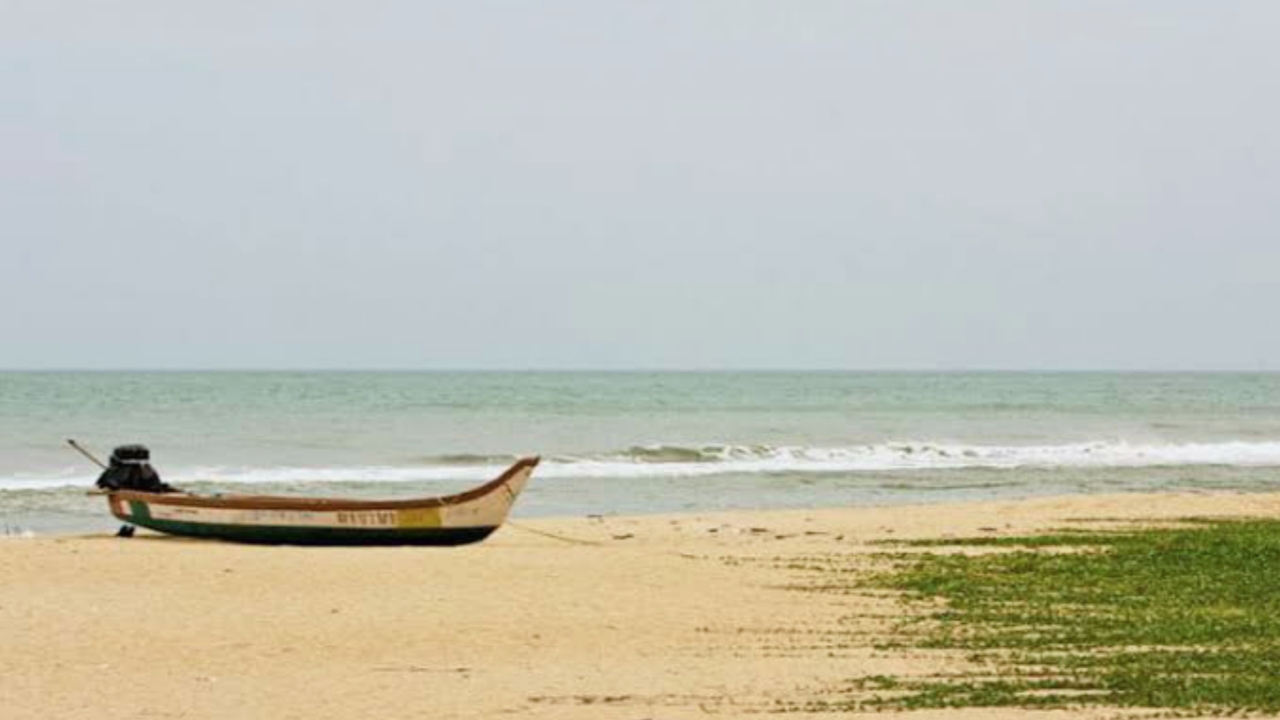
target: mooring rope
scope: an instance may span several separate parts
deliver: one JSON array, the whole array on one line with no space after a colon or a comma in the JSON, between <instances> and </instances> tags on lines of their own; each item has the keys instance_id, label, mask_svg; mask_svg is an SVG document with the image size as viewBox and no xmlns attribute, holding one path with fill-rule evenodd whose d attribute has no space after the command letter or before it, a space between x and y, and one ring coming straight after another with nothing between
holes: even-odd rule
<instances>
[{"instance_id":1,"label":"mooring rope","mask_svg":"<svg viewBox=\"0 0 1280 720\"><path fill-rule=\"evenodd\" d=\"M569 543L591 546L600 546L605 544L604 542L573 538L537 529L507 520L505 525L534 534Z\"/></svg>"},{"instance_id":2,"label":"mooring rope","mask_svg":"<svg viewBox=\"0 0 1280 720\"><path fill-rule=\"evenodd\" d=\"M606 542L580 539L536 529L519 523L508 521L504 524L523 531L568 543L587 546L606 546ZM632 548L644 554L670 556L690 560L710 560L714 558L691 554L674 550L639 548Z\"/></svg>"}]
</instances>

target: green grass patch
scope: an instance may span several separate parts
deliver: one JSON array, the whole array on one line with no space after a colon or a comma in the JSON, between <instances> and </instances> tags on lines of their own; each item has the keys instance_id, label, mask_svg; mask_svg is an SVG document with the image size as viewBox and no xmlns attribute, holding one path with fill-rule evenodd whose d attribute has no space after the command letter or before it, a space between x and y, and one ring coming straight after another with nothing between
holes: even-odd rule
<instances>
[{"instance_id":1,"label":"green grass patch","mask_svg":"<svg viewBox=\"0 0 1280 720\"><path fill-rule=\"evenodd\" d=\"M951 552L883 553L893 568L858 581L865 587L896 590L928 611L928 622L903 622L895 642L910 646L963 651L983 669L973 677L863 682L860 689L874 698L858 704L897 707L1065 706L1100 705L1192 710L1280 712L1280 521L1253 521L1200 521L1175 528L1066 533L1018 538L980 538L911 545L944 548ZM989 552L964 555L953 550L985 547Z\"/></svg>"}]
</instances>

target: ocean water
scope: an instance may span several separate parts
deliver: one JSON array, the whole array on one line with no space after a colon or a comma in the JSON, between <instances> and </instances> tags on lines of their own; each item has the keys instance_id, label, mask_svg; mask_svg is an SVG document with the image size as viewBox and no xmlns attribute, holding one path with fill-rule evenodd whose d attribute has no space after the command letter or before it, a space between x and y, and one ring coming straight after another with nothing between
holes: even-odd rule
<instances>
[{"instance_id":1,"label":"ocean water","mask_svg":"<svg viewBox=\"0 0 1280 720\"><path fill-rule=\"evenodd\" d=\"M456 491L493 476L520 454L540 454L545 460L515 511L517 517L908 503L1090 492L1208 489L1270 490L1280 487L1280 374L950 373L667 373L61 372L0 374L0 534L93 531L114 527L101 499L85 496L98 471L63 443L70 436L105 457L114 445L141 441L152 449L153 463L166 481L192 490L375 497L399 497Z\"/></svg>"}]
</instances>

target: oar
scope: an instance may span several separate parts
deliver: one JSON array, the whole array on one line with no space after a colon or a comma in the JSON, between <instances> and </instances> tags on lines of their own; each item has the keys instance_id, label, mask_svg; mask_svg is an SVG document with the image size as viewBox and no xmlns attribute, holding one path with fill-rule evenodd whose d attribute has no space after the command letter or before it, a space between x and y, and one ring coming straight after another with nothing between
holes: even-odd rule
<instances>
[{"instance_id":1,"label":"oar","mask_svg":"<svg viewBox=\"0 0 1280 720\"><path fill-rule=\"evenodd\" d=\"M106 470L107 466L91 453L80 445L73 439L68 438L65 442L102 469ZM95 489L88 491L87 495L100 495L107 494L100 490Z\"/></svg>"},{"instance_id":2,"label":"oar","mask_svg":"<svg viewBox=\"0 0 1280 720\"><path fill-rule=\"evenodd\" d=\"M107 470L107 465L102 462L92 454L81 446L73 439L68 438L66 441L69 445L104 470Z\"/></svg>"}]
</instances>

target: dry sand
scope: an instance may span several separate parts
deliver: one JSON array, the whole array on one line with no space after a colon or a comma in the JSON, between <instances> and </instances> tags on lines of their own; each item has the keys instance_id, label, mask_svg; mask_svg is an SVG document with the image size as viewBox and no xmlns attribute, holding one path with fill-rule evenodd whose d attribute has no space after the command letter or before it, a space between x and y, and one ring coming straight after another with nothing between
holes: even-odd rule
<instances>
[{"instance_id":1,"label":"dry sand","mask_svg":"<svg viewBox=\"0 0 1280 720\"><path fill-rule=\"evenodd\" d=\"M0 542L0 718L433 718L654 719L746 716L827 697L849 678L869 675L914 675L965 669L964 660L941 653L875 651L873 644L902 610L892 598L796 591L788 586L807 580L792 561L817 554L865 554L878 539L1005 534L1058 527L1076 520L1202 516L1280 516L1280 494L1184 494L1070 497L999 503L538 521L521 525L597 543L575 545L509 526L482 544L460 548L310 548L242 546L153 536L11 539ZM1114 717L1116 711L1052 712L970 710L912 713L910 717Z\"/></svg>"}]
</instances>

